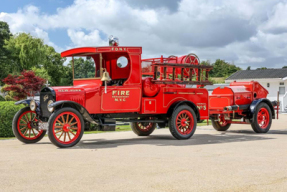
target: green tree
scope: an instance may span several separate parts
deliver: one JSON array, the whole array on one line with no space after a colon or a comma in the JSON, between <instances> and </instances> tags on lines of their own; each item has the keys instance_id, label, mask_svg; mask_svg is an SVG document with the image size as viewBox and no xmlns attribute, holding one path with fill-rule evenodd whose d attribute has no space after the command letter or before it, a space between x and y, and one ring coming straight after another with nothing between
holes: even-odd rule
<instances>
[{"instance_id":1,"label":"green tree","mask_svg":"<svg viewBox=\"0 0 287 192\"><path fill-rule=\"evenodd\" d=\"M84 60L81 56L80 58L75 58L74 61L74 72L75 78L90 78L95 77L95 66L94 62L92 58ZM70 61L69 66L73 65L72 64L72 61Z\"/></svg>"},{"instance_id":2,"label":"green tree","mask_svg":"<svg viewBox=\"0 0 287 192\"><path fill-rule=\"evenodd\" d=\"M224 61L224 60L217 59L215 63L212 64L213 68L209 73L211 77L227 77L239 70L241 70L241 68L229 63Z\"/></svg>"},{"instance_id":3,"label":"green tree","mask_svg":"<svg viewBox=\"0 0 287 192\"><path fill-rule=\"evenodd\" d=\"M262 68L258 68L255 70L266 70L268 68L264 67L260 67Z\"/></svg>"},{"instance_id":4,"label":"green tree","mask_svg":"<svg viewBox=\"0 0 287 192\"><path fill-rule=\"evenodd\" d=\"M251 70L251 67L249 65L246 70Z\"/></svg>"},{"instance_id":5,"label":"green tree","mask_svg":"<svg viewBox=\"0 0 287 192\"><path fill-rule=\"evenodd\" d=\"M5 41L8 41L11 35L10 31L9 26L6 22L0 21L0 72L0 85L3 85L3 83L1 80L7 76L10 71L11 73L11 68L9 63L9 59L10 55L8 50L4 47L5 43Z\"/></svg>"},{"instance_id":6,"label":"green tree","mask_svg":"<svg viewBox=\"0 0 287 192\"><path fill-rule=\"evenodd\" d=\"M283 66L282 68L287 68L287 66Z\"/></svg>"}]
</instances>

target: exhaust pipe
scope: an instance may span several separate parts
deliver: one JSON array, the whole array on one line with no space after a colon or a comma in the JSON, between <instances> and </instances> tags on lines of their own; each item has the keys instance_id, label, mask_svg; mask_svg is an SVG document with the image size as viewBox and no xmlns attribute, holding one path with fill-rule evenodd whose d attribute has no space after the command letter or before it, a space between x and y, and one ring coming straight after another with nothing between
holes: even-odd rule
<instances>
[{"instance_id":1,"label":"exhaust pipe","mask_svg":"<svg viewBox=\"0 0 287 192\"><path fill-rule=\"evenodd\" d=\"M243 110L248 109L250 105L248 104L246 105L236 105L228 106L224 107L224 111L228 111Z\"/></svg>"}]
</instances>

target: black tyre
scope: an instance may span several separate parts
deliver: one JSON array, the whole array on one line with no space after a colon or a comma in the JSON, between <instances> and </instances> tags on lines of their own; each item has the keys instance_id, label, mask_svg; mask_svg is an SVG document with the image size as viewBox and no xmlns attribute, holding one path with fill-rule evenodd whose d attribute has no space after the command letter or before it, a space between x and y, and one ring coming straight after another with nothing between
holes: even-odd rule
<instances>
[{"instance_id":1,"label":"black tyre","mask_svg":"<svg viewBox=\"0 0 287 192\"><path fill-rule=\"evenodd\" d=\"M71 147L75 145L81 140L84 130L85 126L83 117L82 116L76 109L66 107L68 108L63 108L58 110L53 113L49 119L48 124L49 128L48 134L50 141L55 145L61 148Z\"/></svg>"},{"instance_id":2,"label":"black tyre","mask_svg":"<svg viewBox=\"0 0 287 192\"><path fill-rule=\"evenodd\" d=\"M12 129L15 136L18 140L24 143L29 144L35 143L39 141L45 136L46 132L45 130L38 130L38 123L39 119L37 114L33 111L31 111L29 107L25 107L25 108L20 109L15 115L12 122Z\"/></svg>"},{"instance_id":3,"label":"black tyre","mask_svg":"<svg viewBox=\"0 0 287 192\"><path fill-rule=\"evenodd\" d=\"M169 128L171 133L175 138L180 140L183 139L189 139L194 133L196 129L197 124L197 120L196 115L193 109L190 107L186 105L182 105L180 106L174 110L169 120Z\"/></svg>"},{"instance_id":4,"label":"black tyre","mask_svg":"<svg viewBox=\"0 0 287 192\"><path fill-rule=\"evenodd\" d=\"M230 123L226 120L224 119L224 115L219 115L218 119L217 120L213 119L211 119L212 125L215 130L220 131L227 131L229 128L231 124L232 123Z\"/></svg>"},{"instance_id":5,"label":"black tyre","mask_svg":"<svg viewBox=\"0 0 287 192\"><path fill-rule=\"evenodd\" d=\"M269 130L271 126L272 122L272 114L269 106L265 103L260 103L256 108L252 118L251 121L251 125L253 130L257 133L267 133Z\"/></svg>"},{"instance_id":6,"label":"black tyre","mask_svg":"<svg viewBox=\"0 0 287 192\"><path fill-rule=\"evenodd\" d=\"M151 134L155 129L156 127L156 123L151 123L153 122L147 123L137 122L133 122L130 124L133 131L136 135L141 136L147 136ZM148 118L151 119L153 118Z\"/></svg>"}]
</instances>

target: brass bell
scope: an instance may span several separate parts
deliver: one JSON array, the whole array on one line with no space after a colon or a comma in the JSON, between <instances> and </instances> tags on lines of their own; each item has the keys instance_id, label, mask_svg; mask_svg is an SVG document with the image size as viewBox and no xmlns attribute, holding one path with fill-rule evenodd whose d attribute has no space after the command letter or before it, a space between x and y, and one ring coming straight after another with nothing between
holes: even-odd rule
<instances>
[{"instance_id":1,"label":"brass bell","mask_svg":"<svg viewBox=\"0 0 287 192\"><path fill-rule=\"evenodd\" d=\"M111 81L111 79L108 72L105 70L103 73L101 80L102 81Z\"/></svg>"}]
</instances>

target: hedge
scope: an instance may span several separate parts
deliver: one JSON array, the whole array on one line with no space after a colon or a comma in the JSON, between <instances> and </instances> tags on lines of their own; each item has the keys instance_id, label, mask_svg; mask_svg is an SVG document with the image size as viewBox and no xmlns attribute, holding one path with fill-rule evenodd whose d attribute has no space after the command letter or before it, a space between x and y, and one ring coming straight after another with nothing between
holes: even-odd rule
<instances>
[{"instance_id":1,"label":"hedge","mask_svg":"<svg viewBox=\"0 0 287 192\"><path fill-rule=\"evenodd\" d=\"M20 109L24 107L24 105L17 105L13 104L16 102L12 101L3 101L1 102L0 103L0 137L14 137L14 135L12 129L12 121L14 116Z\"/></svg>"},{"instance_id":2,"label":"hedge","mask_svg":"<svg viewBox=\"0 0 287 192\"><path fill-rule=\"evenodd\" d=\"M0 102L3 101L5 101L5 98L4 97L0 95Z\"/></svg>"}]
</instances>

